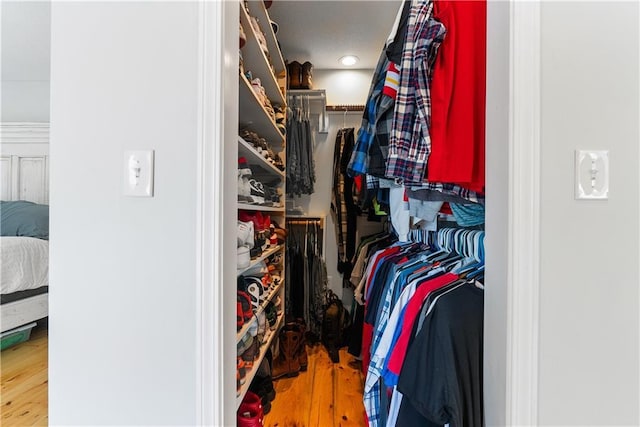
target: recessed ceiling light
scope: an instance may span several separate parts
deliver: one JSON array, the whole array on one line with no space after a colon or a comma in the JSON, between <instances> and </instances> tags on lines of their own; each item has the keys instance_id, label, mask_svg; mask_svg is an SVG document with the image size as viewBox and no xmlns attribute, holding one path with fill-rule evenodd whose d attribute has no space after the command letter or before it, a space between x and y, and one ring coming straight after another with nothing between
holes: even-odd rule
<instances>
[{"instance_id":1,"label":"recessed ceiling light","mask_svg":"<svg viewBox=\"0 0 640 427\"><path fill-rule=\"evenodd\" d=\"M347 55L342 57L338 60L345 66L352 66L356 64L359 60L360 59L356 56L352 55Z\"/></svg>"}]
</instances>

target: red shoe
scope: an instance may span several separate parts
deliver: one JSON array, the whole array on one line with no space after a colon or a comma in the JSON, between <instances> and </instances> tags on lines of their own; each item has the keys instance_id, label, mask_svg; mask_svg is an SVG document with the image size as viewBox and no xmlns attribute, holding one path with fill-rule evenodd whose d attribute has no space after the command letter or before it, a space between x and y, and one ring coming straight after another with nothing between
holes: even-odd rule
<instances>
[{"instance_id":1,"label":"red shoe","mask_svg":"<svg viewBox=\"0 0 640 427\"><path fill-rule=\"evenodd\" d=\"M250 391L247 391L238 410L237 417L237 427L263 427L263 410L260 396Z\"/></svg>"}]
</instances>

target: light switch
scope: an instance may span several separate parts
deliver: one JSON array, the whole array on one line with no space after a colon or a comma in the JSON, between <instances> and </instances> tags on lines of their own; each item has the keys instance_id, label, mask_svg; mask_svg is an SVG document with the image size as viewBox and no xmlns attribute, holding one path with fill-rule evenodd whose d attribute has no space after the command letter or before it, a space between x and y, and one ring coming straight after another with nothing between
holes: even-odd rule
<instances>
[{"instance_id":1,"label":"light switch","mask_svg":"<svg viewBox=\"0 0 640 427\"><path fill-rule=\"evenodd\" d=\"M153 197L154 165L154 150L133 150L124 152L123 177L123 193L126 196L143 197Z\"/></svg>"},{"instance_id":2,"label":"light switch","mask_svg":"<svg viewBox=\"0 0 640 427\"><path fill-rule=\"evenodd\" d=\"M576 150L575 155L575 195L576 199L608 199L609 183L609 152L606 150Z\"/></svg>"}]
</instances>

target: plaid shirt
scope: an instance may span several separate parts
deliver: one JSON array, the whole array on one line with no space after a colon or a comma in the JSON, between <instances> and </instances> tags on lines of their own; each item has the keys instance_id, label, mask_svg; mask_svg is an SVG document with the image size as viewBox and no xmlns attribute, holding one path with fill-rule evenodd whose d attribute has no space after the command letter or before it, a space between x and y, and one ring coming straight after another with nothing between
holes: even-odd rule
<instances>
[{"instance_id":1,"label":"plaid shirt","mask_svg":"<svg viewBox=\"0 0 640 427\"><path fill-rule=\"evenodd\" d=\"M445 33L444 25L432 18L433 0L413 0L408 22L407 35L400 67L400 85L396 100L395 112L391 131L386 176L402 179L406 183L420 183L424 179L428 157L431 149L429 130L431 114L430 83L432 68L439 47L444 39Z\"/></svg>"},{"instance_id":2,"label":"plaid shirt","mask_svg":"<svg viewBox=\"0 0 640 427\"><path fill-rule=\"evenodd\" d=\"M381 95L385 80L386 70L389 64L384 48L374 72L367 100L366 106L358 133L357 139L347 170L348 175L352 177L366 174L368 167L368 155L375 132L375 123L376 115L379 99Z\"/></svg>"}]
</instances>

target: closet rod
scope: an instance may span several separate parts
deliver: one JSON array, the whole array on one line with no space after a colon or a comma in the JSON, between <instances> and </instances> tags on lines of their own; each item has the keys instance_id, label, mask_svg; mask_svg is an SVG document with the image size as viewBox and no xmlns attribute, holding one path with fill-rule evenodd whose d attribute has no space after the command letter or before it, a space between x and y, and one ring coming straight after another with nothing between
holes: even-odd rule
<instances>
[{"instance_id":1,"label":"closet rod","mask_svg":"<svg viewBox=\"0 0 640 427\"><path fill-rule=\"evenodd\" d=\"M324 218L320 217L287 217L286 220L287 223L293 225L307 225L311 223L318 223L322 229L323 227L324 229Z\"/></svg>"},{"instance_id":2,"label":"closet rod","mask_svg":"<svg viewBox=\"0 0 640 427\"><path fill-rule=\"evenodd\" d=\"M327 105L326 107L326 111L335 112L356 111L354 112L364 111L365 107L364 105Z\"/></svg>"}]
</instances>

